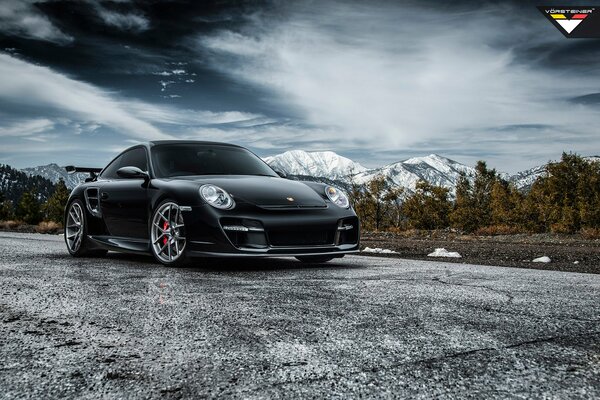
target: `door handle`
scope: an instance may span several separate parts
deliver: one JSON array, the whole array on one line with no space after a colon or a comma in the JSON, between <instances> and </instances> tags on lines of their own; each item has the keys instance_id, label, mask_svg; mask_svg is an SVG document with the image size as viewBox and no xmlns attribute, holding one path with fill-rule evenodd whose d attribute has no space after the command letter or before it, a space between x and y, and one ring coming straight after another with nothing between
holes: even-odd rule
<instances>
[{"instance_id":1,"label":"door handle","mask_svg":"<svg viewBox=\"0 0 600 400\"><path fill-rule=\"evenodd\" d=\"M104 192L102 192L101 195L101 199L103 200L107 200L109 197L108 193Z\"/></svg>"}]
</instances>

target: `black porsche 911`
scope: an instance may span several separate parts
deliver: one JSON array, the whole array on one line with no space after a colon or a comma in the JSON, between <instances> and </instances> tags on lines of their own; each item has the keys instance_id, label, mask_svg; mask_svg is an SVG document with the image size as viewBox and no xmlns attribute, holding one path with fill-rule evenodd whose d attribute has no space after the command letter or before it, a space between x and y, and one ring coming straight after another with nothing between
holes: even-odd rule
<instances>
[{"instance_id":1,"label":"black porsche 911","mask_svg":"<svg viewBox=\"0 0 600 400\"><path fill-rule=\"evenodd\" d=\"M100 256L111 250L135 253L152 253L159 262L171 266L184 264L194 257L245 257L292 256L303 262L324 262L359 250L359 222L345 194L337 188L322 183L288 180L247 149L231 144L194 141L155 141L134 146L122 152L103 169L95 168L66 167L69 172L89 172L91 177L72 191L65 212L65 241L69 252L74 256Z\"/></svg>"}]
</instances>

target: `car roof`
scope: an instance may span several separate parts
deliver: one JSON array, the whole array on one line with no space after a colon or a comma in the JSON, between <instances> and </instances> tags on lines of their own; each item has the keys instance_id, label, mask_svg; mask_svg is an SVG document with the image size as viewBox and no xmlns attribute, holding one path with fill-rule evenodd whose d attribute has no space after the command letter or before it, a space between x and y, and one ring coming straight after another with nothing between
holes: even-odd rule
<instances>
[{"instance_id":1,"label":"car roof","mask_svg":"<svg viewBox=\"0 0 600 400\"><path fill-rule=\"evenodd\" d=\"M219 145L237 147L241 147L241 146L229 143L209 141L191 140L154 140L147 143L151 146L169 144L198 144Z\"/></svg>"}]
</instances>

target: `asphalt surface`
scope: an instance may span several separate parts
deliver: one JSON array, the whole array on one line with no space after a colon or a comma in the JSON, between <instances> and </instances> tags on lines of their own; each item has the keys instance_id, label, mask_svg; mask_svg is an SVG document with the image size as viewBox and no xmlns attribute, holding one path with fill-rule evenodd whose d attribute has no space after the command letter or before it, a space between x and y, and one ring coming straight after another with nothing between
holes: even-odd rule
<instances>
[{"instance_id":1,"label":"asphalt surface","mask_svg":"<svg viewBox=\"0 0 600 400\"><path fill-rule=\"evenodd\" d=\"M600 275L355 256L320 265L304 265L291 259L203 262L194 268L168 269L147 258L110 253L103 259L75 259L69 256L60 236L0 233L0 398L284 398L570 398L600 398Z\"/></svg>"}]
</instances>

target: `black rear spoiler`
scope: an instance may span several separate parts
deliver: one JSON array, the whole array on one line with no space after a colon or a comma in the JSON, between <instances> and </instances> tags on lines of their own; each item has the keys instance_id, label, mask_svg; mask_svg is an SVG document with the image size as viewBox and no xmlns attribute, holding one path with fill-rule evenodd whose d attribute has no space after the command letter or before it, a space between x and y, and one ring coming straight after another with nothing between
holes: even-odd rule
<instances>
[{"instance_id":1,"label":"black rear spoiler","mask_svg":"<svg viewBox=\"0 0 600 400\"><path fill-rule=\"evenodd\" d=\"M98 173L102 171L102 168L81 167L71 166L65 166L64 168L69 174L78 173L89 173L91 179L95 179L96 178Z\"/></svg>"}]
</instances>

